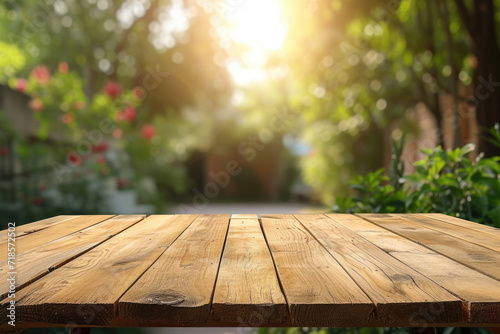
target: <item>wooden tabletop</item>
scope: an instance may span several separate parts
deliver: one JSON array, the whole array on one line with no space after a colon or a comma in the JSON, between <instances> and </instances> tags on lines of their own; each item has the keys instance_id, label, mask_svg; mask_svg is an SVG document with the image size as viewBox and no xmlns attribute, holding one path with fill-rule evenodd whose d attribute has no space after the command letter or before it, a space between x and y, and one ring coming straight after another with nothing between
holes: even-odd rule
<instances>
[{"instance_id":1,"label":"wooden tabletop","mask_svg":"<svg viewBox=\"0 0 500 334\"><path fill-rule=\"evenodd\" d=\"M155 215L147 217L140 215L59 216L17 227L14 246L5 230L0 232L1 277L15 277L15 297L8 295L13 288L5 278L0 279L0 331L14 330L7 322L11 301L15 300L15 329L46 326L300 326L308 327L387 326L500 326L500 230L440 214L327 214L252 215ZM7 248L15 246L15 258L9 263Z\"/></svg>"}]
</instances>

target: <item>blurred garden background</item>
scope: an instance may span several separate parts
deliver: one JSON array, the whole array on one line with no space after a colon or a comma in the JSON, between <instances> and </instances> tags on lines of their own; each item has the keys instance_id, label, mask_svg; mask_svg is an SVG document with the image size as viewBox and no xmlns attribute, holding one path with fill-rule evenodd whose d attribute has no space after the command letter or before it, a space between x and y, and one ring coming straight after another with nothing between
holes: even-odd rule
<instances>
[{"instance_id":1,"label":"blurred garden background","mask_svg":"<svg viewBox=\"0 0 500 334\"><path fill-rule=\"evenodd\" d=\"M441 212L500 227L500 47L500 1L492 0L27 0L5 0L0 3L0 213L2 228L11 220L20 224L60 214L224 212L226 203L251 211L253 203L269 203L258 211L305 210L351 212Z\"/></svg>"}]
</instances>

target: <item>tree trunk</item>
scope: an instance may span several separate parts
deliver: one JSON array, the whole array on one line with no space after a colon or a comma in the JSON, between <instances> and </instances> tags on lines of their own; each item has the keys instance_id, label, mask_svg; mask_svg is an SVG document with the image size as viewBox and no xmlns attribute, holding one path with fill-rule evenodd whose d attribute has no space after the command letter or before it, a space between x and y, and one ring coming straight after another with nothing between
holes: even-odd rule
<instances>
[{"instance_id":1,"label":"tree trunk","mask_svg":"<svg viewBox=\"0 0 500 334\"><path fill-rule=\"evenodd\" d=\"M500 56L495 24L495 6L493 0L475 0L474 4L473 45L473 51L477 61L477 65L474 71L474 86L476 110L476 119L481 128L481 135L479 147L480 152L484 152L485 156L500 156L500 149L483 138L488 137L487 130L495 125L495 123L500 123L500 69L498 61Z\"/></svg>"},{"instance_id":2,"label":"tree trunk","mask_svg":"<svg viewBox=\"0 0 500 334\"><path fill-rule=\"evenodd\" d=\"M448 60L451 70L450 84L453 101L453 112L454 116L453 129L453 149L460 147L460 119L458 103L459 98L458 95L458 84L459 80L458 69L454 57L454 44L450 28L450 20L448 6L446 1L437 1L436 4L438 14L441 19L445 33L447 42Z\"/></svg>"},{"instance_id":3,"label":"tree trunk","mask_svg":"<svg viewBox=\"0 0 500 334\"><path fill-rule=\"evenodd\" d=\"M429 106L428 107L431 112L434 116L435 117L437 130L436 133L436 146L440 146L444 149L445 149L444 142L444 133L442 119L443 119L440 107L440 98L438 93L436 92L437 93L432 93L433 107Z\"/></svg>"},{"instance_id":4,"label":"tree trunk","mask_svg":"<svg viewBox=\"0 0 500 334\"><path fill-rule=\"evenodd\" d=\"M433 55L436 54L436 49L434 37L434 18L432 12L432 0L426 0L426 20L424 25L423 20L423 15L420 9L418 13L418 17L419 28L423 30L425 39L424 42L425 49L432 53ZM440 105L440 97L438 92L432 92L427 106L435 118L437 129L436 134L437 146L441 146L445 150L444 141L444 130L442 121L443 117ZM429 70L431 74L435 79L437 81L439 81L438 71L434 62Z\"/></svg>"}]
</instances>

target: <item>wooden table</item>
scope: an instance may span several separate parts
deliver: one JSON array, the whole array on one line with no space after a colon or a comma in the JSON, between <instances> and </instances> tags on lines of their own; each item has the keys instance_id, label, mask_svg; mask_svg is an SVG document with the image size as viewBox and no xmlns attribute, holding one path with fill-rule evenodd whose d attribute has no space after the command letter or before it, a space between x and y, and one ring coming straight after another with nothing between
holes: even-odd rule
<instances>
[{"instance_id":1,"label":"wooden table","mask_svg":"<svg viewBox=\"0 0 500 334\"><path fill-rule=\"evenodd\" d=\"M500 326L500 230L439 214L359 214L297 214L287 215L230 215L154 215L146 218L142 215L58 216L16 228L15 286L15 329L46 326L324 326L336 327L355 326ZM14 330L7 323L9 282L3 278L0 282L1 306L0 330ZM7 277L7 230L1 232L2 277Z\"/></svg>"}]
</instances>

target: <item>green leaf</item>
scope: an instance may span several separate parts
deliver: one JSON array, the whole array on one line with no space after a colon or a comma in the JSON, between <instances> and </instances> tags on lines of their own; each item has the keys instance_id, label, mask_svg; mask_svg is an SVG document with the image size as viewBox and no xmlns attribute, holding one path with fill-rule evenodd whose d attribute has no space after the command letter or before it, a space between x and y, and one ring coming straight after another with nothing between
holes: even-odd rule
<instances>
[{"instance_id":1,"label":"green leaf","mask_svg":"<svg viewBox=\"0 0 500 334\"><path fill-rule=\"evenodd\" d=\"M494 226L496 226L500 228L500 207L496 207L496 208L488 212L487 217L489 217L491 220Z\"/></svg>"}]
</instances>

